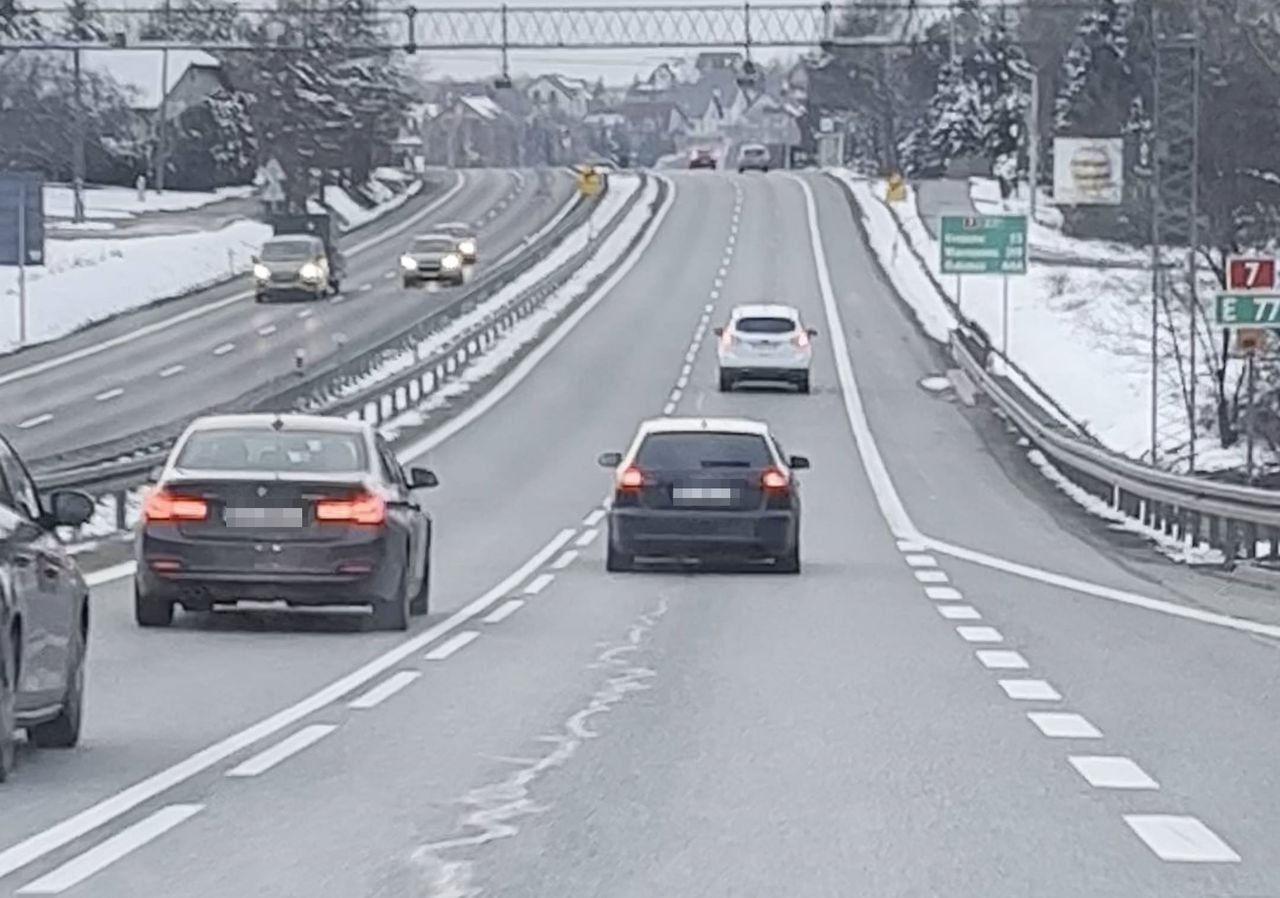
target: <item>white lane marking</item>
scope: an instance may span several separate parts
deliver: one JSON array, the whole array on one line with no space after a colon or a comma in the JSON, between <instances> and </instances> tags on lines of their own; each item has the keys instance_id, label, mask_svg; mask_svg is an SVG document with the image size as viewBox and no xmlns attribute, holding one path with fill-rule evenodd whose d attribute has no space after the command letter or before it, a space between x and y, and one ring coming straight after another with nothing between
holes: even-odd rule
<instances>
[{"instance_id":1,"label":"white lane marking","mask_svg":"<svg viewBox=\"0 0 1280 898\"><path fill-rule=\"evenodd\" d=\"M687 379L692 371L692 364L686 363L681 370L681 376Z\"/></svg>"},{"instance_id":2,"label":"white lane marking","mask_svg":"<svg viewBox=\"0 0 1280 898\"><path fill-rule=\"evenodd\" d=\"M711 303L707 303L704 307L704 312L709 315L714 311L714 305Z\"/></svg>"},{"instance_id":3,"label":"white lane marking","mask_svg":"<svg viewBox=\"0 0 1280 898\"><path fill-rule=\"evenodd\" d=\"M374 289L374 284L370 283L364 283L359 288L359 292L368 292ZM342 295L333 297L330 301L334 303L340 302L345 299L345 296Z\"/></svg>"},{"instance_id":4,"label":"white lane marking","mask_svg":"<svg viewBox=\"0 0 1280 898\"><path fill-rule=\"evenodd\" d=\"M424 655L424 660L431 661L441 661L445 660L478 638L480 634L478 631L462 631L444 642Z\"/></svg>"},{"instance_id":5,"label":"white lane marking","mask_svg":"<svg viewBox=\"0 0 1280 898\"><path fill-rule=\"evenodd\" d=\"M719 289L713 289L709 294L711 298L716 300L720 297L720 293Z\"/></svg>"},{"instance_id":6,"label":"white lane marking","mask_svg":"<svg viewBox=\"0 0 1280 898\"><path fill-rule=\"evenodd\" d=\"M277 331L277 326L273 324L268 324L257 329L257 333L261 336L269 336Z\"/></svg>"},{"instance_id":7,"label":"white lane marking","mask_svg":"<svg viewBox=\"0 0 1280 898\"><path fill-rule=\"evenodd\" d=\"M234 343L225 343L214 348L213 353L216 356L224 355L235 350L236 346Z\"/></svg>"},{"instance_id":8,"label":"white lane marking","mask_svg":"<svg viewBox=\"0 0 1280 898\"><path fill-rule=\"evenodd\" d=\"M419 650L479 615L525 580L565 546L576 531L565 528L508 577L443 621L402 642L358 668L294 704L212 745L52 826L0 851L0 879L117 818L167 790L202 773L233 754L282 730L340 699L379 676ZM132 576L134 569L130 562L126 576Z\"/></svg>"},{"instance_id":9,"label":"white lane marking","mask_svg":"<svg viewBox=\"0 0 1280 898\"><path fill-rule=\"evenodd\" d=\"M100 402L107 401L118 397L124 394L123 388L115 388L101 392L95 396L95 400Z\"/></svg>"},{"instance_id":10,"label":"white lane marking","mask_svg":"<svg viewBox=\"0 0 1280 898\"><path fill-rule=\"evenodd\" d=\"M1002 679L998 681L1008 698L1020 701L1060 701L1062 696L1053 686L1046 681L1038 679Z\"/></svg>"},{"instance_id":11,"label":"white lane marking","mask_svg":"<svg viewBox=\"0 0 1280 898\"><path fill-rule=\"evenodd\" d=\"M549 586L555 580L555 575L548 573L544 573L539 575L527 585L522 593L529 596L535 596L539 594Z\"/></svg>"},{"instance_id":12,"label":"white lane marking","mask_svg":"<svg viewBox=\"0 0 1280 898\"><path fill-rule=\"evenodd\" d=\"M676 405L674 402L668 402L663 408L663 414L669 416L675 411Z\"/></svg>"},{"instance_id":13,"label":"white lane marking","mask_svg":"<svg viewBox=\"0 0 1280 898\"><path fill-rule=\"evenodd\" d=\"M204 804L176 804L164 807L48 873L18 890L18 894L58 894L75 886L129 854L149 843L193 816L204 808Z\"/></svg>"},{"instance_id":14,"label":"white lane marking","mask_svg":"<svg viewBox=\"0 0 1280 898\"><path fill-rule=\"evenodd\" d=\"M941 605L935 606L942 617L949 620L976 620L981 619L981 615L976 608L966 605Z\"/></svg>"},{"instance_id":15,"label":"white lane marking","mask_svg":"<svg viewBox=\"0 0 1280 898\"><path fill-rule=\"evenodd\" d=\"M388 280L396 277L396 272L392 271L388 271L382 275L383 279Z\"/></svg>"},{"instance_id":16,"label":"white lane marking","mask_svg":"<svg viewBox=\"0 0 1280 898\"><path fill-rule=\"evenodd\" d=\"M691 364L696 358L696 349L691 348L686 357L686 361Z\"/></svg>"},{"instance_id":17,"label":"white lane marking","mask_svg":"<svg viewBox=\"0 0 1280 898\"><path fill-rule=\"evenodd\" d=\"M956 633L967 642L974 643L998 643L1003 642L1003 637L997 629L987 626L959 626Z\"/></svg>"},{"instance_id":18,"label":"white lane marking","mask_svg":"<svg viewBox=\"0 0 1280 898\"><path fill-rule=\"evenodd\" d=\"M947 574L940 570L914 570L915 577L920 583L929 584L948 583L949 579Z\"/></svg>"},{"instance_id":19,"label":"white lane marking","mask_svg":"<svg viewBox=\"0 0 1280 898\"><path fill-rule=\"evenodd\" d=\"M1097 788L1127 790L1153 790L1160 789L1158 783L1129 758L1117 756L1071 756L1067 759L1089 784Z\"/></svg>"},{"instance_id":20,"label":"white lane marking","mask_svg":"<svg viewBox=\"0 0 1280 898\"><path fill-rule=\"evenodd\" d=\"M975 653L980 662L989 669L1026 669L1030 666L1027 661L1019 652L1010 650L980 650Z\"/></svg>"},{"instance_id":21,"label":"white lane marking","mask_svg":"<svg viewBox=\"0 0 1280 898\"><path fill-rule=\"evenodd\" d=\"M1280 639L1280 626L1268 624L1177 604L1043 570L929 538L924 538L930 548L943 554L1049 585L1166 615L1227 629Z\"/></svg>"},{"instance_id":22,"label":"white lane marking","mask_svg":"<svg viewBox=\"0 0 1280 898\"><path fill-rule=\"evenodd\" d=\"M578 550L570 549L562 553L551 566L551 569L559 571L563 570L573 563L578 558L579 554Z\"/></svg>"},{"instance_id":23,"label":"white lane marking","mask_svg":"<svg viewBox=\"0 0 1280 898\"><path fill-rule=\"evenodd\" d=\"M1103 734L1091 723L1079 714L1067 712L1028 712L1028 719L1046 736L1052 738L1081 739L1101 739Z\"/></svg>"},{"instance_id":24,"label":"white lane marking","mask_svg":"<svg viewBox=\"0 0 1280 898\"><path fill-rule=\"evenodd\" d=\"M597 290L587 299L500 381L479 400L439 429L406 447L402 452L402 458L413 459L420 457L487 413L516 388L578 325L586 316L600 304L630 272L643 256L658 233L667 215L673 207L677 191L673 180L662 178L668 187L666 203L649 222L643 238L634 247L631 254Z\"/></svg>"},{"instance_id":25,"label":"white lane marking","mask_svg":"<svg viewBox=\"0 0 1280 898\"><path fill-rule=\"evenodd\" d=\"M898 549L903 552L912 553L918 553L926 551L926 547L923 543L910 540L905 540L899 539L896 543Z\"/></svg>"},{"instance_id":26,"label":"white lane marking","mask_svg":"<svg viewBox=\"0 0 1280 898\"><path fill-rule=\"evenodd\" d=\"M816 271L845 410L854 438L854 442L884 519L897 538L920 541L921 537L900 499L873 436L854 374L850 353L827 262L824 242L819 225L815 197L809 184L794 175L787 175L788 179L799 185L804 195L812 253Z\"/></svg>"},{"instance_id":27,"label":"white lane marking","mask_svg":"<svg viewBox=\"0 0 1280 898\"><path fill-rule=\"evenodd\" d=\"M85 573L83 576L86 583L91 588L131 576L136 572L136 562L129 561Z\"/></svg>"},{"instance_id":28,"label":"white lane marking","mask_svg":"<svg viewBox=\"0 0 1280 898\"><path fill-rule=\"evenodd\" d=\"M0 386L60 367L171 328L177 325L252 297L252 290L198 306L178 314L92 345L33 365L0 375ZM347 255L355 255L384 242L399 233L413 226L450 200L466 186L466 176L455 174L456 183L449 191L398 225L386 229L346 250Z\"/></svg>"},{"instance_id":29,"label":"white lane marking","mask_svg":"<svg viewBox=\"0 0 1280 898\"><path fill-rule=\"evenodd\" d=\"M305 319L310 317L314 314L314 310L310 308L304 308L298 311L297 316L300 319Z\"/></svg>"},{"instance_id":30,"label":"white lane marking","mask_svg":"<svg viewBox=\"0 0 1280 898\"><path fill-rule=\"evenodd\" d=\"M722 288L724 283L722 278L718 277L713 282L716 289Z\"/></svg>"},{"instance_id":31,"label":"white lane marking","mask_svg":"<svg viewBox=\"0 0 1280 898\"><path fill-rule=\"evenodd\" d=\"M245 778L258 776L316 743L337 729L337 725L327 724L312 724L294 733L255 755L229 771L225 776L233 778Z\"/></svg>"},{"instance_id":32,"label":"white lane marking","mask_svg":"<svg viewBox=\"0 0 1280 898\"><path fill-rule=\"evenodd\" d=\"M689 377L686 375L681 375L677 381L677 388L683 389L687 387L689 382Z\"/></svg>"},{"instance_id":33,"label":"white lane marking","mask_svg":"<svg viewBox=\"0 0 1280 898\"><path fill-rule=\"evenodd\" d=\"M484 623L493 624L499 623L513 614L525 605L525 601L518 599L511 599L497 608L483 619Z\"/></svg>"},{"instance_id":34,"label":"white lane marking","mask_svg":"<svg viewBox=\"0 0 1280 898\"><path fill-rule=\"evenodd\" d=\"M936 601L957 601L963 598L962 594L957 590L951 587L929 586L925 588L927 597Z\"/></svg>"},{"instance_id":35,"label":"white lane marking","mask_svg":"<svg viewBox=\"0 0 1280 898\"><path fill-rule=\"evenodd\" d=\"M579 548L584 548L590 545L594 540L598 534L598 529L592 528L584 531L575 542L575 546Z\"/></svg>"},{"instance_id":36,"label":"white lane marking","mask_svg":"<svg viewBox=\"0 0 1280 898\"><path fill-rule=\"evenodd\" d=\"M1124 820L1139 838L1162 860L1172 862L1203 863L1238 863L1242 858L1202 822L1195 817L1171 815L1124 815Z\"/></svg>"},{"instance_id":37,"label":"white lane marking","mask_svg":"<svg viewBox=\"0 0 1280 898\"><path fill-rule=\"evenodd\" d=\"M913 568L927 568L936 567L937 563L936 559L929 555L925 554L910 554L905 556L905 560L908 565Z\"/></svg>"},{"instance_id":38,"label":"white lane marking","mask_svg":"<svg viewBox=\"0 0 1280 898\"><path fill-rule=\"evenodd\" d=\"M49 413L45 413L25 420L21 422L16 426L20 429L29 429L40 426L53 420L53 415Z\"/></svg>"},{"instance_id":39,"label":"white lane marking","mask_svg":"<svg viewBox=\"0 0 1280 898\"><path fill-rule=\"evenodd\" d=\"M335 295L328 300L332 304L339 304L346 301L347 297L346 292ZM361 288L361 292L372 289L372 285L365 285L365 287Z\"/></svg>"},{"instance_id":40,"label":"white lane marking","mask_svg":"<svg viewBox=\"0 0 1280 898\"><path fill-rule=\"evenodd\" d=\"M679 402L684 392L678 388L673 390L670 396L672 402Z\"/></svg>"},{"instance_id":41,"label":"white lane marking","mask_svg":"<svg viewBox=\"0 0 1280 898\"><path fill-rule=\"evenodd\" d=\"M374 708L415 681L421 676L421 672L412 670L403 670L395 673L367 691L348 703L349 708L357 710L366 710Z\"/></svg>"},{"instance_id":42,"label":"white lane marking","mask_svg":"<svg viewBox=\"0 0 1280 898\"><path fill-rule=\"evenodd\" d=\"M606 513L603 508L598 508L593 510L584 517L582 521L583 525L590 527L596 525L604 518Z\"/></svg>"},{"instance_id":43,"label":"white lane marking","mask_svg":"<svg viewBox=\"0 0 1280 898\"><path fill-rule=\"evenodd\" d=\"M182 364L175 364L162 369L159 373L159 378L168 378L176 375L186 370L186 366Z\"/></svg>"}]
</instances>

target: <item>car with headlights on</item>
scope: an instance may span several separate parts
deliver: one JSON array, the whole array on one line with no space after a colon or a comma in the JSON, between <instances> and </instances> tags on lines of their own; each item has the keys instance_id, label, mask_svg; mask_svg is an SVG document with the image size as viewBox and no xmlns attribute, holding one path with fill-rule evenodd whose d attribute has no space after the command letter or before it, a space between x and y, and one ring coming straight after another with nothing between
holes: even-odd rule
<instances>
[{"instance_id":1,"label":"car with headlights on","mask_svg":"<svg viewBox=\"0 0 1280 898\"><path fill-rule=\"evenodd\" d=\"M474 228L465 223L457 222L451 222L435 226L436 233L446 234L455 238L457 251L466 264L474 264L478 257L478 237Z\"/></svg>"},{"instance_id":2,"label":"car with headlights on","mask_svg":"<svg viewBox=\"0 0 1280 898\"><path fill-rule=\"evenodd\" d=\"M733 307L726 327L716 327L719 386L720 391L729 391L743 381L777 382L793 384L802 394L810 392L810 374L812 359L812 339L817 331L805 327L796 307L777 304L756 304Z\"/></svg>"},{"instance_id":3,"label":"car with headlights on","mask_svg":"<svg viewBox=\"0 0 1280 898\"><path fill-rule=\"evenodd\" d=\"M614 472L613 492L607 515L606 569L610 571L630 571L642 558L766 561L779 573L800 572L800 486L794 472L810 467L807 457L787 455L765 422L739 418L660 418L642 421L628 451L601 454L598 462Z\"/></svg>"},{"instance_id":4,"label":"car with headlights on","mask_svg":"<svg viewBox=\"0 0 1280 898\"><path fill-rule=\"evenodd\" d=\"M199 417L182 434L144 501L136 538L135 618L144 628L169 626L178 607L199 612L244 601L283 602L291 606L367 606L376 629L407 630L411 615L428 612L432 518L417 499L418 491L437 485L436 475L423 467L405 471L372 424L340 418L300 414L247 414Z\"/></svg>"},{"instance_id":5,"label":"car with headlights on","mask_svg":"<svg viewBox=\"0 0 1280 898\"><path fill-rule=\"evenodd\" d=\"M81 526L93 516L94 502L88 495L57 489L42 498L22 461L7 441L0 437L0 783L9 778L15 763L15 744L20 730L25 729L28 743L43 748L71 748L78 743L81 725L89 618L89 590L73 558L64 549L56 528Z\"/></svg>"},{"instance_id":6,"label":"car with headlights on","mask_svg":"<svg viewBox=\"0 0 1280 898\"><path fill-rule=\"evenodd\" d=\"M458 249L456 238L446 233L433 233L416 237L409 248L402 256L400 262L403 285L408 288L429 280L461 284L465 280L464 261Z\"/></svg>"},{"instance_id":7,"label":"car with headlights on","mask_svg":"<svg viewBox=\"0 0 1280 898\"><path fill-rule=\"evenodd\" d=\"M256 283L256 301L263 302L274 299L299 297L318 300L324 298L332 288L329 256L324 242L320 237L304 234L286 234L275 236L266 241L253 265L253 272Z\"/></svg>"}]
</instances>

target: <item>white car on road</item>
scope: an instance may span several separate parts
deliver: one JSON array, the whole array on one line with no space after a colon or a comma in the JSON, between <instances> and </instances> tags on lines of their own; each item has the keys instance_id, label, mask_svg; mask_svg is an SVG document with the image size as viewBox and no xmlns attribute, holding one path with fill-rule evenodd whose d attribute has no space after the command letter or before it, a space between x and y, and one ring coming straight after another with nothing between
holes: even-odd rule
<instances>
[{"instance_id":1,"label":"white car on road","mask_svg":"<svg viewBox=\"0 0 1280 898\"><path fill-rule=\"evenodd\" d=\"M730 391L741 381L785 382L796 385L801 393L810 392L810 370L812 358L811 339L817 332L805 327L796 308L777 304L739 305L732 309L728 325L715 329L718 336L719 385L720 391Z\"/></svg>"}]
</instances>

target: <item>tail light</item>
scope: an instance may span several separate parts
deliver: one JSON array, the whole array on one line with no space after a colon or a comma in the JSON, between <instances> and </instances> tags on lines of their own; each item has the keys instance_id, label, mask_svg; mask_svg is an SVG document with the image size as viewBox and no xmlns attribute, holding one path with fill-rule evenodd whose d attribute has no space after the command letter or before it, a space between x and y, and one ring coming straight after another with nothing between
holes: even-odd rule
<instances>
[{"instance_id":1,"label":"tail light","mask_svg":"<svg viewBox=\"0 0 1280 898\"><path fill-rule=\"evenodd\" d=\"M631 465L621 471L617 479L617 489L620 491L637 491L643 488L644 484L644 473L637 465Z\"/></svg>"},{"instance_id":2,"label":"tail light","mask_svg":"<svg viewBox=\"0 0 1280 898\"><path fill-rule=\"evenodd\" d=\"M810 344L810 339L808 333L803 330L799 330L793 335L792 342L797 348L807 348Z\"/></svg>"},{"instance_id":3,"label":"tail light","mask_svg":"<svg viewBox=\"0 0 1280 898\"><path fill-rule=\"evenodd\" d=\"M779 468L771 466L765 469L761 475L761 488L766 493L784 493L790 490L790 478L788 474Z\"/></svg>"},{"instance_id":4,"label":"tail light","mask_svg":"<svg viewBox=\"0 0 1280 898\"><path fill-rule=\"evenodd\" d=\"M734 333L731 329L726 328L721 337L721 345L725 348L730 348L738 341Z\"/></svg>"},{"instance_id":5,"label":"tail light","mask_svg":"<svg viewBox=\"0 0 1280 898\"><path fill-rule=\"evenodd\" d=\"M316 520L321 523L334 523L364 525L380 525L386 521L386 504L383 498L373 494L366 493L349 499L328 499L317 502L315 509Z\"/></svg>"},{"instance_id":6,"label":"tail light","mask_svg":"<svg viewBox=\"0 0 1280 898\"><path fill-rule=\"evenodd\" d=\"M177 495L164 488L157 488L149 493L144 501L142 512L144 521L149 522L180 521L204 521L208 515L208 504L203 498Z\"/></svg>"}]
</instances>

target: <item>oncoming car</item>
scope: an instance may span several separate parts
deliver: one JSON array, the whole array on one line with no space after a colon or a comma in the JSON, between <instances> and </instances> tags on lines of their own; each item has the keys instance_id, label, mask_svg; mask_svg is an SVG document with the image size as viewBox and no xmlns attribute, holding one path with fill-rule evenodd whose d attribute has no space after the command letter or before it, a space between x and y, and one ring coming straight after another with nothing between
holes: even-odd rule
<instances>
[{"instance_id":1,"label":"oncoming car","mask_svg":"<svg viewBox=\"0 0 1280 898\"><path fill-rule=\"evenodd\" d=\"M427 280L447 281L456 284L462 284L465 278L464 261L458 250L456 238L448 234L436 233L417 237L400 260L403 285L407 288Z\"/></svg>"},{"instance_id":2,"label":"oncoming car","mask_svg":"<svg viewBox=\"0 0 1280 898\"><path fill-rule=\"evenodd\" d=\"M478 238L473 227L467 224L459 222L451 222L435 226L436 233L449 235L456 240L456 250L466 264L472 264L476 262L478 257Z\"/></svg>"},{"instance_id":3,"label":"oncoming car","mask_svg":"<svg viewBox=\"0 0 1280 898\"><path fill-rule=\"evenodd\" d=\"M135 616L141 627L169 626L176 606L202 611L241 601L282 601L292 606L369 606L377 629L407 630L410 615L428 612L432 521L415 499L415 491L438 484L432 471L416 467L406 474L385 441L368 423L310 415L248 414L204 417L193 422L175 445L155 485L145 499L136 542Z\"/></svg>"},{"instance_id":4,"label":"oncoming car","mask_svg":"<svg viewBox=\"0 0 1280 898\"><path fill-rule=\"evenodd\" d=\"M729 391L742 381L783 382L793 384L803 393L809 393L812 356L811 339L817 332L803 326L798 309L790 306L775 304L740 305L732 309L728 324L715 330L720 339L717 345L719 390Z\"/></svg>"},{"instance_id":5,"label":"oncoming car","mask_svg":"<svg viewBox=\"0 0 1280 898\"><path fill-rule=\"evenodd\" d=\"M253 266L257 302L263 302L278 297L300 296L315 300L324 298L332 289L336 293L325 243L319 237L308 235L283 235L273 237L265 243Z\"/></svg>"},{"instance_id":6,"label":"oncoming car","mask_svg":"<svg viewBox=\"0 0 1280 898\"><path fill-rule=\"evenodd\" d=\"M748 419L708 418L660 418L644 421L626 453L604 453L598 463L614 470L614 490L607 516L606 568L610 571L631 571L639 558L772 560L772 569L783 574L800 572L800 486L793 472L809 468L807 457L786 455L765 423Z\"/></svg>"}]
</instances>

